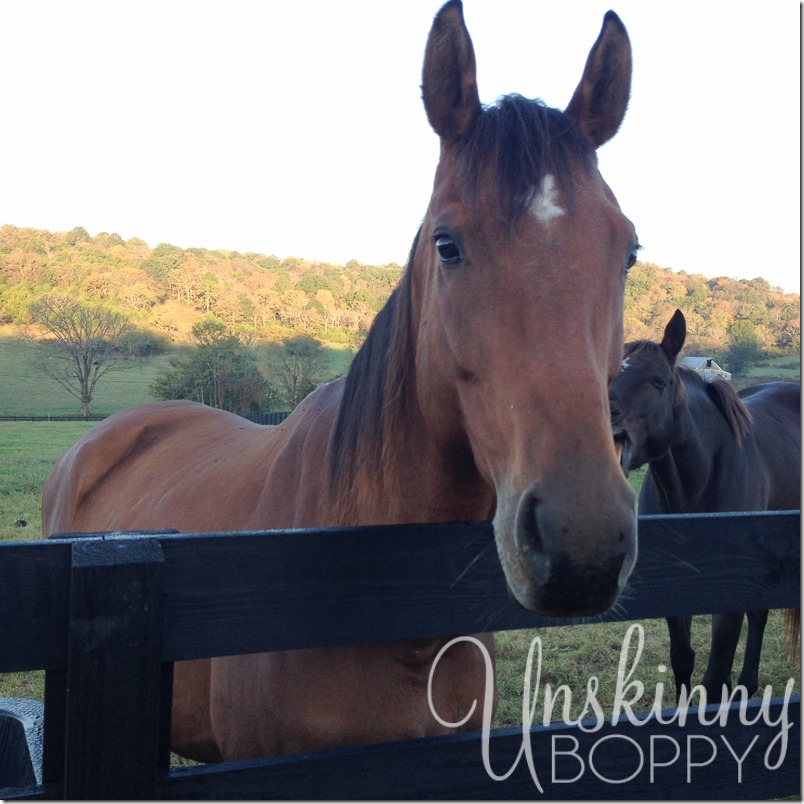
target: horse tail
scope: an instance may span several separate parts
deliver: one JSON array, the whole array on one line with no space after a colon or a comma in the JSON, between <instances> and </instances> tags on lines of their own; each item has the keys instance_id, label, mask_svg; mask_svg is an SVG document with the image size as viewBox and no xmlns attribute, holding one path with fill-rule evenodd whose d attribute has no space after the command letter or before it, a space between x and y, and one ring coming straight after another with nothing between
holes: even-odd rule
<instances>
[{"instance_id":1,"label":"horse tail","mask_svg":"<svg viewBox=\"0 0 804 804\"><path fill-rule=\"evenodd\" d=\"M784 609L782 616L783 624L783 636L787 653L788 660L791 664L798 658L800 631L800 608Z\"/></svg>"}]
</instances>

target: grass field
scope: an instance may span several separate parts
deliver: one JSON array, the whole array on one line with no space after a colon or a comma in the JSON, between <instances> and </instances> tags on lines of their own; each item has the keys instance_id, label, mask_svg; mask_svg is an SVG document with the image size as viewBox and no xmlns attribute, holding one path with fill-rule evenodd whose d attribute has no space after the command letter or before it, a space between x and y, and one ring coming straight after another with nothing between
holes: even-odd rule
<instances>
[{"instance_id":1,"label":"grass field","mask_svg":"<svg viewBox=\"0 0 804 804\"><path fill-rule=\"evenodd\" d=\"M0 416L19 415L76 415L79 408L79 401L71 396L56 383L35 370L30 362L31 348L23 341L0 332ZM91 409L92 414L106 415L133 405L153 401L148 391L148 385L153 381L160 366L164 364L166 358L161 356L143 360L137 360L126 370L112 372L99 380Z\"/></svg>"},{"instance_id":2,"label":"grass field","mask_svg":"<svg viewBox=\"0 0 804 804\"><path fill-rule=\"evenodd\" d=\"M800 380L801 368L801 362L800 357L796 358L790 356L786 356L766 361L759 365L750 367L745 373L745 376L749 378L759 378L767 376L773 377L779 379Z\"/></svg>"},{"instance_id":3,"label":"grass field","mask_svg":"<svg viewBox=\"0 0 804 804\"><path fill-rule=\"evenodd\" d=\"M0 327L0 416L55 416L76 415L79 408L79 401L52 380L39 373L30 363L31 347L17 337L12 336L8 327ZM107 415L131 406L154 401L148 389L160 368L169 364L169 354L133 360L125 370L111 372L99 380L91 406L91 414ZM324 348L325 365L322 371L322 380L331 379L346 372L353 355L346 347L333 346ZM258 347L257 352L258 364L266 377L270 378L268 365L269 347Z\"/></svg>"},{"instance_id":4,"label":"grass field","mask_svg":"<svg viewBox=\"0 0 804 804\"><path fill-rule=\"evenodd\" d=\"M739 390L753 384L779 380L800 382L801 374L801 362L800 357L786 356L771 359L760 364L749 368L743 373L732 378L733 385Z\"/></svg>"},{"instance_id":5,"label":"grass field","mask_svg":"<svg viewBox=\"0 0 804 804\"><path fill-rule=\"evenodd\" d=\"M0 540L41 538L41 495L45 479L54 462L67 448L90 428L93 424L82 422L0 422Z\"/></svg>"}]
</instances>

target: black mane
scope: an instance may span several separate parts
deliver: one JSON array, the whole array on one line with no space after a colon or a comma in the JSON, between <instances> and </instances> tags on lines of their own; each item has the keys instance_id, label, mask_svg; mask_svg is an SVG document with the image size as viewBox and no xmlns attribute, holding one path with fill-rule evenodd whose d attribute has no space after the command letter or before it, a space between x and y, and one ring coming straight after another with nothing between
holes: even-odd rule
<instances>
[{"instance_id":1,"label":"black mane","mask_svg":"<svg viewBox=\"0 0 804 804\"><path fill-rule=\"evenodd\" d=\"M410 370L414 353L412 345L407 342L410 336L409 320L411 304L411 266L421 231L414 238L405 272L387 302L377 315L364 342L352 362L346 377L342 398L330 444L329 467L330 490L347 489L354 479L356 463L361 463L371 472L380 472L382 449L388 425L385 414L388 409L388 400L401 390L403 378Z\"/></svg>"}]
</instances>

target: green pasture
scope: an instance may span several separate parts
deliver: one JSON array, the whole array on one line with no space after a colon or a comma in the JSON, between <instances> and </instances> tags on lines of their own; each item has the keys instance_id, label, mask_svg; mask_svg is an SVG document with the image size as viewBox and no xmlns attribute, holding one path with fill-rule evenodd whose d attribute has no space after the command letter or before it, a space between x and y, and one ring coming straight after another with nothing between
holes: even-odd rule
<instances>
[{"instance_id":1,"label":"green pasture","mask_svg":"<svg viewBox=\"0 0 804 804\"><path fill-rule=\"evenodd\" d=\"M12 337L0 336L0 416L20 416L77 415L80 403L59 385L36 370L31 361L32 349L26 342ZM168 359L162 356L136 360L125 370L111 372L99 380L91 407L91 414L107 415L130 406L154 401L148 391L148 386L154 379L159 368Z\"/></svg>"},{"instance_id":2,"label":"green pasture","mask_svg":"<svg viewBox=\"0 0 804 804\"><path fill-rule=\"evenodd\" d=\"M783 357L775 358L747 368L739 377L746 384L775 380L791 380L800 381L801 371L801 362L800 357L794 358L788 355Z\"/></svg>"},{"instance_id":3,"label":"green pasture","mask_svg":"<svg viewBox=\"0 0 804 804\"><path fill-rule=\"evenodd\" d=\"M751 367L745 372L750 376L756 376L771 375L779 378L796 379L800 378L801 370L801 359L800 355L785 355L772 358Z\"/></svg>"},{"instance_id":4,"label":"green pasture","mask_svg":"<svg viewBox=\"0 0 804 804\"><path fill-rule=\"evenodd\" d=\"M90 429L93 423L79 422L0 422L0 540L31 539L41 538L41 496L46 477L55 461L73 442Z\"/></svg>"},{"instance_id":5,"label":"green pasture","mask_svg":"<svg viewBox=\"0 0 804 804\"><path fill-rule=\"evenodd\" d=\"M78 414L79 402L54 381L37 371L31 360L32 348L23 340L0 333L0 416L69 416ZM131 406L155 401L148 389L161 367L169 365L170 354L132 360L124 369L112 371L99 380L90 408L93 415L107 415ZM324 363L320 380L326 381L345 374L355 353L347 347L335 344L324 347ZM259 367L270 381L270 359L274 346L256 346Z\"/></svg>"}]
</instances>

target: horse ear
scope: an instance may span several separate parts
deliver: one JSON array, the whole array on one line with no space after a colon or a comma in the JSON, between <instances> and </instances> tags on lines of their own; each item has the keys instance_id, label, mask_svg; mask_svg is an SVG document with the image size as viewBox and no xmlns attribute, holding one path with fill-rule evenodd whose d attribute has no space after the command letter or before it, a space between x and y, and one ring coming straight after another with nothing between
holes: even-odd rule
<instances>
[{"instance_id":1,"label":"horse ear","mask_svg":"<svg viewBox=\"0 0 804 804\"><path fill-rule=\"evenodd\" d=\"M616 13L609 11L605 14L601 31L589 54L582 78L565 111L574 118L585 137L597 148L612 138L617 131L624 117L630 95L632 64L631 46L626 29Z\"/></svg>"},{"instance_id":2,"label":"horse ear","mask_svg":"<svg viewBox=\"0 0 804 804\"><path fill-rule=\"evenodd\" d=\"M442 140L448 142L459 140L468 133L481 111L476 79L476 64L473 46L464 22L461 0L450 0L441 9L435 17L428 39L425 54L422 84L422 95L428 119L432 127Z\"/></svg>"},{"instance_id":3,"label":"horse ear","mask_svg":"<svg viewBox=\"0 0 804 804\"><path fill-rule=\"evenodd\" d=\"M661 346L671 365L675 364L676 359L684 344L686 335L686 323L685 318L681 310L677 309L665 328Z\"/></svg>"}]
</instances>

